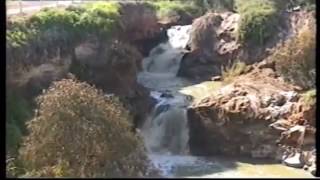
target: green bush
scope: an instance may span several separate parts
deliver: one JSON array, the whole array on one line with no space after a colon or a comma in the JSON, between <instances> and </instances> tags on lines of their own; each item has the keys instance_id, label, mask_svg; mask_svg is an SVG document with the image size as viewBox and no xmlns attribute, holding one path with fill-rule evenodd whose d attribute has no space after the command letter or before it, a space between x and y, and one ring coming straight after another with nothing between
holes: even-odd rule
<instances>
[{"instance_id":1,"label":"green bush","mask_svg":"<svg viewBox=\"0 0 320 180\"><path fill-rule=\"evenodd\" d=\"M95 33L98 37L103 38L108 38L112 35L112 31L113 32L119 28L119 16L120 18L119 10L120 6L118 3L114 2L100 2L98 3L93 3L89 4L85 7L86 11L83 13L81 15L79 23L79 28L86 31L91 33Z\"/></svg>"},{"instance_id":2,"label":"green bush","mask_svg":"<svg viewBox=\"0 0 320 180\"><path fill-rule=\"evenodd\" d=\"M14 155L16 154L19 147L22 135L26 133L25 126L25 122L30 118L31 118L32 113L32 109L31 104L26 101L23 97L17 95L17 93L10 93L8 92L6 99L6 130L7 128L6 135L6 152L11 154Z\"/></svg>"},{"instance_id":3,"label":"green bush","mask_svg":"<svg viewBox=\"0 0 320 180\"><path fill-rule=\"evenodd\" d=\"M62 54L70 54L76 44L80 42L89 35L96 35L101 42L106 41L106 38L111 38L113 32L119 28L118 24L119 14L119 4L112 2L101 2L99 3L93 3L83 7L71 7L64 9L55 8L42 10L34 14L30 18L8 22L8 28L6 33L7 45L7 61L11 64L25 62L24 66L26 66L41 60L42 56L56 55L58 51ZM26 54L29 54L29 58L26 59Z\"/></svg>"},{"instance_id":4,"label":"green bush","mask_svg":"<svg viewBox=\"0 0 320 180\"><path fill-rule=\"evenodd\" d=\"M240 42L247 45L252 45L254 46L258 45L262 45L271 37L275 35L277 28L277 24L279 24L278 15L279 11L276 5L273 1L267 0L236 0L235 3L236 10L240 13L240 17L239 28L237 33L237 37Z\"/></svg>"},{"instance_id":5,"label":"green bush","mask_svg":"<svg viewBox=\"0 0 320 180\"><path fill-rule=\"evenodd\" d=\"M155 7L157 11L157 16L160 18L171 16L174 13L179 13L177 14L184 13L185 13L192 17L196 17L201 15L202 13L201 9L191 2L192 3L187 3L184 1L174 1L162 0L164 1L160 1L152 2L152 5L155 6Z\"/></svg>"},{"instance_id":6,"label":"green bush","mask_svg":"<svg viewBox=\"0 0 320 180\"><path fill-rule=\"evenodd\" d=\"M26 176L57 177L131 177L138 176L138 172L145 172L147 168L145 163L146 157L142 152L143 145L140 140L131 130L130 117L128 112L116 97L105 97L102 92L87 84L70 79L65 79L54 83L45 93L37 98L38 108L38 115L28 122L28 129L30 133L24 140L23 146L20 152L20 158L27 170Z\"/></svg>"},{"instance_id":7,"label":"green bush","mask_svg":"<svg viewBox=\"0 0 320 180\"><path fill-rule=\"evenodd\" d=\"M25 122L31 118L32 112L32 107L30 103L17 93L13 93L12 90L8 90L6 98L6 162L6 173L7 177L16 177L24 172L21 164L16 158L18 154L18 150L20 147L23 135L26 135L26 131Z\"/></svg>"},{"instance_id":8,"label":"green bush","mask_svg":"<svg viewBox=\"0 0 320 180\"><path fill-rule=\"evenodd\" d=\"M314 25L312 26L304 26L297 35L292 37L286 41L283 45L279 45L272 53L271 58L275 63L276 71L280 73L287 81L296 84L305 89L315 88L315 82L316 74L315 70L316 62L315 64L316 41L316 33Z\"/></svg>"}]
</instances>

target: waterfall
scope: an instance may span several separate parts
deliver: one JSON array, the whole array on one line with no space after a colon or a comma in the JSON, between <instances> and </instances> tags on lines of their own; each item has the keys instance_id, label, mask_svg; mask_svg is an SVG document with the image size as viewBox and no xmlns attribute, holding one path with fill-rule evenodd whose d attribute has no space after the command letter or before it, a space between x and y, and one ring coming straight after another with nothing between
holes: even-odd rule
<instances>
[{"instance_id":1,"label":"waterfall","mask_svg":"<svg viewBox=\"0 0 320 180\"><path fill-rule=\"evenodd\" d=\"M141 130L147 149L153 153L163 154L167 153L174 154L184 154L188 153L188 130L186 108L189 103L187 96L179 93L179 89L189 84L188 81L182 78L176 77L177 72L179 69L181 59L183 55L183 51L189 39L189 34L191 29L191 25L185 26L174 26L167 31L168 41L160 44L151 50L150 55L143 60L143 71L138 76L138 82L151 89L151 96L158 101L153 111L147 119Z\"/></svg>"},{"instance_id":2,"label":"waterfall","mask_svg":"<svg viewBox=\"0 0 320 180\"><path fill-rule=\"evenodd\" d=\"M138 74L138 82L151 90L150 96L157 100L157 103L153 110L140 129L141 134L144 140L148 152L148 156L154 166L159 169L164 177L210 177L214 178L229 177L266 177L270 176L275 177L283 177L288 174L295 175L293 171L289 171L287 168L280 165L265 165L267 164L258 165L253 160L253 163L239 163L233 160L217 158L192 156L188 152L188 147L189 131L187 115L186 113L190 100L185 94L191 94L182 89L190 87L188 91L200 91L207 86L203 85L195 85L185 79L176 76L178 69L179 71L180 61L183 55L183 49L188 42L191 25L185 26L174 26L167 31L168 37L168 41L160 44L151 50L150 55L143 60L143 71ZM234 163L236 163L237 168L234 168ZM282 173L282 176L277 175Z\"/></svg>"}]
</instances>

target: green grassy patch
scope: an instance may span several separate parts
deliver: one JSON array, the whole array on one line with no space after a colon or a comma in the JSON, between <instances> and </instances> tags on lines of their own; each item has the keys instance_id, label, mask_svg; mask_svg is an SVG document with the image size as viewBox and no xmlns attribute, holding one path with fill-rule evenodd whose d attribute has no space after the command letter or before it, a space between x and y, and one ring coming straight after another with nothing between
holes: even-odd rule
<instances>
[{"instance_id":1,"label":"green grassy patch","mask_svg":"<svg viewBox=\"0 0 320 180\"><path fill-rule=\"evenodd\" d=\"M152 2L152 5L155 6L155 7L157 11L157 15L159 18L168 17L176 13L180 14L181 13L185 13L191 16L192 17L200 16L202 14L202 10L193 3L192 2L188 3L184 1L174 1L162 0L164 1L160 1Z\"/></svg>"},{"instance_id":2,"label":"green grassy patch","mask_svg":"<svg viewBox=\"0 0 320 180\"><path fill-rule=\"evenodd\" d=\"M223 82L227 83L231 82L234 78L248 71L248 67L245 63L238 60L230 65L226 66L227 67L222 67L222 76Z\"/></svg>"}]
</instances>

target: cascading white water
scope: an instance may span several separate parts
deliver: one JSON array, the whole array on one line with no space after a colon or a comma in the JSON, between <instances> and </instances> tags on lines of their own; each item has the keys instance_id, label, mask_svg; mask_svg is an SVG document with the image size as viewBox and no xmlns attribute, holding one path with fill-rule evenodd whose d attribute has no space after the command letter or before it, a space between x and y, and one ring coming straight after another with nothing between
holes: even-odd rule
<instances>
[{"instance_id":1,"label":"cascading white water","mask_svg":"<svg viewBox=\"0 0 320 180\"><path fill-rule=\"evenodd\" d=\"M151 51L149 56L143 60L143 71L138 74L138 82L151 90L151 96L157 100L156 106L141 128L141 133L144 139L146 147L149 152L149 157L152 162L162 173L166 177L260 177L288 177L284 175L290 174L294 177L298 176L303 177L308 177L302 172L297 173L293 170L278 164L264 165L250 164L240 163L226 159L221 160L216 160L216 158L192 156L188 154L188 143L189 135L186 108L190 103L188 97L184 93L196 90L202 90L204 87L197 85L193 86L192 83L185 79L176 77L176 75L180 65L180 61L183 55L182 50L186 45L189 39L189 33L191 29L191 25L185 26L174 26L167 31L169 41L160 44ZM230 168L228 164L236 163L237 168ZM188 90L183 90L186 86Z\"/></svg>"},{"instance_id":2,"label":"cascading white water","mask_svg":"<svg viewBox=\"0 0 320 180\"><path fill-rule=\"evenodd\" d=\"M169 39L167 42L160 44L151 51L149 56L143 60L143 65L144 71L138 75L138 81L146 87L152 89L151 96L157 100L158 102L152 113L146 121L141 130L143 136L148 150L154 153L161 153L184 154L188 152L188 129L186 111L186 107L189 102L186 96L178 93L179 89L189 84L189 82L182 78L176 77L177 72L179 68L181 58L183 57L182 49L186 46L189 39L189 32L191 28L191 25L186 26L176 26L171 28L167 32Z\"/></svg>"}]
</instances>

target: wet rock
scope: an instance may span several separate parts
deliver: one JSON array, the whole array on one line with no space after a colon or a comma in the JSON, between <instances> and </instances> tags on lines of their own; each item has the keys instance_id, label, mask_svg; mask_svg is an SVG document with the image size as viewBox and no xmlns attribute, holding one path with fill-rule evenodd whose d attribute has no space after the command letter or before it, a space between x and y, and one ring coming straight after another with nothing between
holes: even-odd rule
<instances>
[{"instance_id":1,"label":"wet rock","mask_svg":"<svg viewBox=\"0 0 320 180\"><path fill-rule=\"evenodd\" d=\"M300 96L299 95L297 92L293 91L290 91L286 92L281 92L280 94L286 97L286 99L290 102L297 102L298 101Z\"/></svg>"},{"instance_id":2,"label":"wet rock","mask_svg":"<svg viewBox=\"0 0 320 180\"><path fill-rule=\"evenodd\" d=\"M213 81L221 81L222 77L220 76L215 76L210 79Z\"/></svg>"},{"instance_id":3,"label":"wet rock","mask_svg":"<svg viewBox=\"0 0 320 180\"><path fill-rule=\"evenodd\" d=\"M312 166L308 168L308 171L314 176L316 176L316 166L314 163Z\"/></svg>"},{"instance_id":4,"label":"wet rock","mask_svg":"<svg viewBox=\"0 0 320 180\"><path fill-rule=\"evenodd\" d=\"M284 161L283 161L285 165L296 168L302 168L304 166L304 162L303 162L301 153L296 153L291 157L286 158Z\"/></svg>"},{"instance_id":5,"label":"wet rock","mask_svg":"<svg viewBox=\"0 0 320 180\"><path fill-rule=\"evenodd\" d=\"M286 103L286 99L285 96L284 96L280 94L274 94L272 98L271 103L272 103L277 106L281 106L285 104Z\"/></svg>"},{"instance_id":6,"label":"wet rock","mask_svg":"<svg viewBox=\"0 0 320 180\"><path fill-rule=\"evenodd\" d=\"M170 106L170 104L164 104L166 105L161 105L156 108L155 115L154 114L155 117L159 115L159 114L169 110Z\"/></svg>"},{"instance_id":7,"label":"wet rock","mask_svg":"<svg viewBox=\"0 0 320 180\"><path fill-rule=\"evenodd\" d=\"M190 52L185 54L181 61L181 64L177 75L182 77L186 77L191 79L195 79L210 80L212 76L219 75L221 74L221 65L227 62L228 59L233 59L235 52L239 49L240 45L234 41L232 36L231 29L236 29L236 24L235 22L238 17L238 15L228 13L228 15L215 13L208 13L203 16L194 20L192 24L192 28L190 36Z\"/></svg>"},{"instance_id":8,"label":"wet rock","mask_svg":"<svg viewBox=\"0 0 320 180\"><path fill-rule=\"evenodd\" d=\"M291 126L290 122L288 120L282 119L280 120L279 120L269 125L270 128L273 128L282 132L285 131L287 131Z\"/></svg>"},{"instance_id":9,"label":"wet rock","mask_svg":"<svg viewBox=\"0 0 320 180\"><path fill-rule=\"evenodd\" d=\"M172 94L168 93L162 93L160 96L160 97L165 98L173 98L174 96Z\"/></svg>"}]
</instances>

